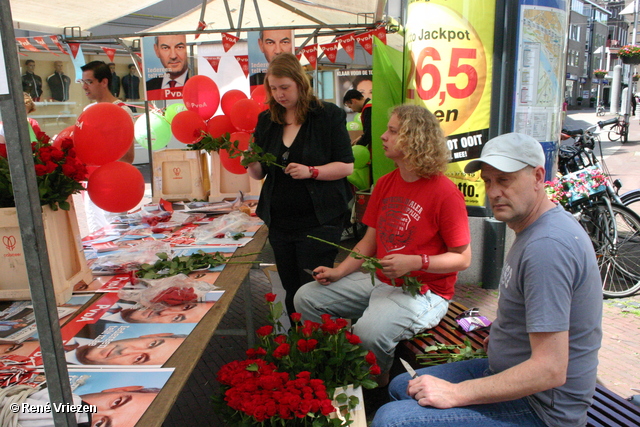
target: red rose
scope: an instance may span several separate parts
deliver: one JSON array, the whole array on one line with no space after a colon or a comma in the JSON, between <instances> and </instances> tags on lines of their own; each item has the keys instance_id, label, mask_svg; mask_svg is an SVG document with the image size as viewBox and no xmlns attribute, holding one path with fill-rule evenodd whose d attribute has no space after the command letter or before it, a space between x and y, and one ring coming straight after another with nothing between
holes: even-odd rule
<instances>
[{"instance_id":1,"label":"red rose","mask_svg":"<svg viewBox=\"0 0 640 427\"><path fill-rule=\"evenodd\" d=\"M276 343L281 344L286 342L287 340L287 336L285 335L278 335L274 340Z\"/></svg>"},{"instance_id":2,"label":"red rose","mask_svg":"<svg viewBox=\"0 0 640 427\"><path fill-rule=\"evenodd\" d=\"M306 340L302 339L300 339L297 344L297 347L300 352L305 353L309 352L316 348L317 344L317 340L313 339Z\"/></svg>"},{"instance_id":3,"label":"red rose","mask_svg":"<svg viewBox=\"0 0 640 427\"><path fill-rule=\"evenodd\" d=\"M429 286L425 284L423 284L418 292L422 295L426 294L429 290Z\"/></svg>"},{"instance_id":4,"label":"red rose","mask_svg":"<svg viewBox=\"0 0 640 427\"><path fill-rule=\"evenodd\" d=\"M56 163L49 161L47 161L45 166L46 166L47 173L50 173L56 170L58 166Z\"/></svg>"},{"instance_id":5,"label":"red rose","mask_svg":"<svg viewBox=\"0 0 640 427\"><path fill-rule=\"evenodd\" d=\"M340 329L344 328L348 325L348 321L342 318L339 318L335 320L335 322Z\"/></svg>"},{"instance_id":6,"label":"red rose","mask_svg":"<svg viewBox=\"0 0 640 427\"><path fill-rule=\"evenodd\" d=\"M331 315L329 314L323 314L321 317L323 323L327 323L327 322L331 321Z\"/></svg>"},{"instance_id":7,"label":"red rose","mask_svg":"<svg viewBox=\"0 0 640 427\"><path fill-rule=\"evenodd\" d=\"M7 151L6 144L0 143L0 157L8 158L7 157Z\"/></svg>"},{"instance_id":8,"label":"red rose","mask_svg":"<svg viewBox=\"0 0 640 427\"><path fill-rule=\"evenodd\" d=\"M365 361L371 365L372 365L376 364L377 360L376 356L375 355L372 351L369 351L365 357Z\"/></svg>"},{"instance_id":9,"label":"red rose","mask_svg":"<svg viewBox=\"0 0 640 427\"><path fill-rule=\"evenodd\" d=\"M269 325L266 325L261 327L255 332L261 337L265 337L271 334L273 330L273 326Z\"/></svg>"},{"instance_id":10,"label":"red rose","mask_svg":"<svg viewBox=\"0 0 640 427\"><path fill-rule=\"evenodd\" d=\"M292 313L290 316L291 320L296 323L300 322L301 320L301 313Z\"/></svg>"},{"instance_id":11,"label":"red rose","mask_svg":"<svg viewBox=\"0 0 640 427\"><path fill-rule=\"evenodd\" d=\"M381 374L381 368L376 364L375 364L370 367L370 373L375 376Z\"/></svg>"},{"instance_id":12,"label":"red rose","mask_svg":"<svg viewBox=\"0 0 640 427\"><path fill-rule=\"evenodd\" d=\"M288 343L285 343L281 344L274 350L273 355L275 358L280 359L289 355L290 351L290 346Z\"/></svg>"},{"instance_id":13,"label":"red rose","mask_svg":"<svg viewBox=\"0 0 640 427\"><path fill-rule=\"evenodd\" d=\"M262 357L266 355L266 351L264 348L260 347L256 349L252 348L247 350L246 353L247 357L250 358Z\"/></svg>"},{"instance_id":14,"label":"red rose","mask_svg":"<svg viewBox=\"0 0 640 427\"><path fill-rule=\"evenodd\" d=\"M361 342L360 337L348 331L346 331L345 334L346 338L348 342L354 345L360 344Z\"/></svg>"},{"instance_id":15,"label":"red rose","mask_svg":"<svg viewBox=\"0 0 640 427\"><path fill-rule=\"evenodd\" d=\"M335 321L330 320L321 325L321 329L325 332L329 334L333 335L337 334L340 330L341 329Z\"/></svg>"},{"instance_id":16,"label":"red rose","mask_svg":"<svg viewBox=\"0 0 640 427\"><path fill-rule=\"evenodd\" d=\"M276 294L271 293L267 293L266 295L265 293L265 298L267 302L274 302L276 298Z\"/></svg>"},{"instance_id":17,"label":"red rose","mask_svg":"<svg viewBox=\"0 0 640 427\"><path fill-rule=\"evenodd\" d=\"M35 171L37 176L41 176L46 174L47 173L47 169L45 165L36 164L35 167Z\"/></svg>"},{"instance_id":18,"label":"red rose","mask_svg":"<svg viewBox=\"0 0 640 427\"><path fill-rule=\"evenodd\" d=\"M61 160L65 157L64 153L60 150L54 147L52 147L51 150L51 158L52 160L57 162Z\"/></svg>"}]
</instances>

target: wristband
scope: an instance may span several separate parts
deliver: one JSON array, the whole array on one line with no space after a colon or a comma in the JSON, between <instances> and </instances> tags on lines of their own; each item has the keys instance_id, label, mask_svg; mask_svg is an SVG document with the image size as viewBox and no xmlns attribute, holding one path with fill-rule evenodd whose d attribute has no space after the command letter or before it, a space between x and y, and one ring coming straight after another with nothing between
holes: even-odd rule
<instances>
[{"instance_id":1,"label":"wristband","mask_svg":"<svg viewBox=\"0 0 640 427\"><path fill-rule=\"evenodd\" d=\"M430 260L429 256L425 254L421 254L422 263L422 267L421 270L423 271L427 271L429 267L430 261Z\"/></svg>"},{"instance_id":2,"label":"wristband","mask_svg":"<svg viewBox=\"0 0 640 427\"><path fill-rule=\"evenodd\" d=\"M317 178L319 174L319 170L316 168L312 166L309 166L309 171L311 174L310 180L311 179L315 179Z\"/></svg>"}]
</instances>

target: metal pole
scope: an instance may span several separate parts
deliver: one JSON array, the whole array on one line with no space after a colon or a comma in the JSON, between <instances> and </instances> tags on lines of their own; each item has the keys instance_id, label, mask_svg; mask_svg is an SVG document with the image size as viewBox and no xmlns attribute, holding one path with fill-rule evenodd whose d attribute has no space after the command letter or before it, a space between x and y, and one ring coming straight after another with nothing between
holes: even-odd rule
<instances>
[{"instance_id":1,"label":"metal pole","mask_svg":"<svg viewBox=\"0 0 640 427\"><path fill-rule=\"evenodd\" d=\"M6 68L0 72L6 74L8 86L7 92L0 94L0 110L4 124L6 143L18 219L23 246L27 273L42 354L51 404L73 404L69 379L62 342L44 230L38 190L25 110L19 77L20 72L10 5L9 0L0 0L0 32L3 52ZM51 411L56 426L77 426L74 413Z\"/></svg>"},{"instance_id":2,"label":"metal pole","mask_svg":"<svg viewBox=\"0 0 640 427\"><path fill-rule=\"evenodd\" d=\"M629 122L630 115L631 101L631 96L633 96L632 71L631 65L629 65L627 72L627 80L628 84L627 95L626 99L624 101L626 105L624 117L625 122L628 126ZM636 39L638 20L638 0L634 0L634 27L632 37L632 45L636 45ZM626 142L628 139L628 127L627 128L626 135L623 136L623 142Z\"/></svg>"}]
</instances>

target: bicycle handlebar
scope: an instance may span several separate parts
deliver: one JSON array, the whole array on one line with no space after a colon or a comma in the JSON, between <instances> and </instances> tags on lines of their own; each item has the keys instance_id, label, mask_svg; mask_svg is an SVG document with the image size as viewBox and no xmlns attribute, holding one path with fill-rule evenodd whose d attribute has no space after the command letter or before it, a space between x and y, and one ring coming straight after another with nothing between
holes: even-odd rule
<instances>
[{"instance_id":1,"label":"bicycle handlebar","mask_svg":"<svg viewBox=\"0 0 640 427\"><path fill-rule=\"evenodd\" d=\"M618 122L618 118L613 118L611 119L597 122L597 125L601 128L608 125L614 124Z\"/></svg>"}]
</instances>

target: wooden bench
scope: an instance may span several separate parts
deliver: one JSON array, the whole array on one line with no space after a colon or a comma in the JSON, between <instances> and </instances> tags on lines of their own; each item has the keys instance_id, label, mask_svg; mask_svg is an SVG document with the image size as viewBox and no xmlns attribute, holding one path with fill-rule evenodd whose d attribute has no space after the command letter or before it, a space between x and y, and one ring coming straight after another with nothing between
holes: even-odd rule
<instances>
[{"instance_id":1,"label":"wooden bench","mask_svg":"<svg viewBox=\"0 0 640 427\"><path fill-rule=\"evenodd\" d=\"M457 325L455 318L468 309L458 302L452 302L444 319L434 328L424 331L428 336L418 336L411 340L402 341L396 349L396 356L404 359L416 368L421 367L417 355L424 354L426 348L437 344L454 345L458 346L463 345L465 340L469 341L474 350L482 348L484 339L488 335L488 331L474 331L466 333ZM588 412L588 418L587 427L621 427L640 426L640 408L614 393L598 383L594 396L594 401ZM450 353L452 350L440 350L439 353Z\"/></svg>"}]
</instances>

